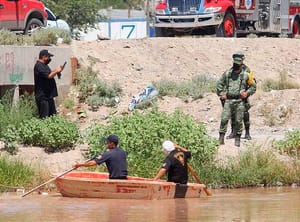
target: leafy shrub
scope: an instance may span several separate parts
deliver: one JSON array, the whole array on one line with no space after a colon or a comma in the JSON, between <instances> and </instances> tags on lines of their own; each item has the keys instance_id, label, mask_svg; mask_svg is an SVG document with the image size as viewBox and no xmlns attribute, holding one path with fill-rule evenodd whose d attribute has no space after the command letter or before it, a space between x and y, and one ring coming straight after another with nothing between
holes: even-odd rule
<instances>
[{"instance_id":1,"label":"leafy shrub","mask_svg":"<svg viewBox=\"0 0 300 222\"><path fill-rule=\"evenodd\" d=\"M272 90L276 90L293 89L297 89L299 88L299 84L292 81L289 81L287 78L287 72L284 70L283 70L279 72L279 80L269 79L268 79L265 81L264 81L262 86L264 91L267 92L271 91Z\"/></svg>"},{"instance_id":2,"label":"leafy shrub","mask_svg":"<svg viewBox=\"0 0 300 222\"><path fill-rule=\"evenodd\" d=\"M41 46L54 45L57 43L57 38L58 38L55 32L51 29L41 29L34 32L33 32L32 36L34 44L35 45Z\"/></svg>"},{"instance_id":3,"label":"leafy shrub","mask_svg":"<svg viewBox=\"0 0 300 222\"><path fill-rule=\"evenodd\" d=\"M56 33L57 37L62 39L62 43L69 44L71 44L72 40L72 38L70 37L72 37L70 32L66 30L57 28L52 28L51 30Z\"/></svg>"},{"instance_id":4,"label":"leafy shrub","mask_svg":"<svg viewBox=\"0 0 300 222\"><path fill-rule=\"evenodd\" d=\"M289 155L298 159L300 158L300 130L298 129L299 130L294 130L286 133L285 138L285 139L277 141L275 141L273 145L277 148L283 153L287 153Z\"/></svg>"},{"instance_id":5,"label":"leafy shrub","mask_svg":"<svg viewBox=\"0 0 300 222\"><path fill-rule=\"evenodd\" d=\"M9 130L6 132L10 132L10 134L5 134L4 137L7 140L12 137L20 142L24 144L40 146L45 147L47 151L51 151L51 152L73 147L81 138L78 126L73 122L58 116L51 116L51 117L44 119L30 118L32 119L24 120L18 129Z\"/></svg>"},{"instance_id":6,"label":"leafy shrub","mask_svg":"<svg viewBox=\"0 0 300 222\"><path fill-rule=\"evenodd\" d=\"M34 32L33 32L32 36L34 44L35 45L53 45L57 44L58 38L62 38L62 42L68 44L72 43L71 42L71 33L65 30L54 28L48 28L46 29L42 28L38 30Z\"/></svg>"},{"instance_id":7,"label":"leafy shrub","mask_svg":"<svg viewBox=\"0 0 300 222\"><path fill-rule=\"evenodd\" d=\"M20 37L16 35L16 34L5 29L0 29L0 45L19 45L20 39Z\"/></svg>"},{"instance_id":8,"label":"leafy shrub","mask_svg":"<svg viewBox=\"0 0 300 222\"><path fill-rule=\"evenodd\" d=\"M27 35L17 35L14 33L10 31L4 29L0 29L0 45L49 45L56 44L58 38L62 38L62 42L68 44L72 43L71 42L71 33L65 30L53 28L42 28L40 29L35 31L31 36Z\"/></svg>"},{"instance_id":9,"label":"leafy shrub","mask_svg":"<svg viewBox=\"0 0 300 222\"><path fill-rule=\"evenodd\" d=\"M228 164L219 166L215 164L208 166L201 171L201 177L205 178L207 183L214 187L231 187L256 186L261 184L265 186L274 186L284 184L286 185L294 183L294 182L299 183L299 175L300 171L299 164L294 166L288 166L278 160L272 150L263 150L257 147L253 149L249 149L241 154L237 160L231 159Z\"/></svg>"},{"instance_id":10,"label":"leafy shrub","mask_svg":"<svg viewBox=\"0 0 300 222\"><path fill-rule=\"evenodd\" d=\"M79 82L78 84L79 94L79 99L83 102L87 102L88 105L93 106L100 106L104 105L109 106L115 106L119 101L118 96L121 94L122 90L120 86L116 83L112 84L112 86L110 86L99 79L96 72L91 68L93 67L89 67L86 69L82 69L78 70L77 74Z\"/></svg>"},{"instance_id":11,"label":"leafy shrub","mask_svg":"<svg viewBox=\"0 0 300 222\"><path fill-rule=\"evenodd\" d=\"M203 75L199 75L194 77L193 76L192 80L179 83L173 82L175 81L166 80L162 80L158 82L153 82L154 87L159 91L159 96L170 96L179 97L183 98L187 96L191 96L194 100L198 99L203 98L204 94L208 92L213 92L216 87L216 80L207 77L207 76Z\"/></svg>"},{"instance_id":12,"label":"leafy shrub","mask_svg":"<svg viewBox=\"0 0 300 222\"><path fill-rule=\"evenodd\" d=\"M165 158L161 149L161 145L164 140L169 139L191 150L193 155L193 161L196 168L200 169L208 163L213 161L216 150L217 143L215 139L210 138L207 134L205 127L201 124L197 124L192 118L180 112L177 112L173 114L167 114L154 109L143 113L134 112L128 115L121 117L116 117L111 120L108 125L102 125L100 124L90 127L87 132L87 141L90 147L89 152L90 156L95 156L101 151L104 144L101 138L106 136L112 133L117 134L120 138L120 146L124 148L128 154L128 160L130 175L135 175L149 177L153 177L164 158Z\"/></svg>"}]
</instances>

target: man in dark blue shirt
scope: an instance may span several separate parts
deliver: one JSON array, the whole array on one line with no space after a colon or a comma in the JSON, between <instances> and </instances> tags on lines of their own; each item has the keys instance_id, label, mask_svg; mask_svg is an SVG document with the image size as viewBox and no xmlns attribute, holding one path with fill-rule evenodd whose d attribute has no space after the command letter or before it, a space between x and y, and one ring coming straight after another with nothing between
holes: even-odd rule
<instances>
[{"instance_id":1,"label":"man in dark blue shirt","mask_svg":"<svg viewBox=\"0 0 300 222\"><path fill-rule=\"evenodd\" d=\"M108 170L109 172L109 179L127 179L128 172L127 169L127 155L125 151L121 148L118 147L119 140L117 136L112 134L113 135L109 135L106 139L106 146L109 150L96 158L85 163L78 163L73 166L76 168L81 167L85 167L94 166L98 164L99 165L105 162Z\"/></svg>"}]
</instances>

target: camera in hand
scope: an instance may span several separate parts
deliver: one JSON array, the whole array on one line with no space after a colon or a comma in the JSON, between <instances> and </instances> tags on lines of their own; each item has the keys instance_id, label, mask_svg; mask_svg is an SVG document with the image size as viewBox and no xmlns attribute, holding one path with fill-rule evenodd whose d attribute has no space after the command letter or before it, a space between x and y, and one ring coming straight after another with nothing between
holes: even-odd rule
<instances>
[{"instance_id":1,"label":"camera in hand","mask_svg":"<svg viewBox=\"0 0 300 222\"><path fill-rule=\"evenodd\" d=\"M58 74L57 72L58 79L61 79L61 72L59 72ZM65 61L62 67L63 70L64 68L67 63L66 61Z\"/></svg>"}]
</instances>

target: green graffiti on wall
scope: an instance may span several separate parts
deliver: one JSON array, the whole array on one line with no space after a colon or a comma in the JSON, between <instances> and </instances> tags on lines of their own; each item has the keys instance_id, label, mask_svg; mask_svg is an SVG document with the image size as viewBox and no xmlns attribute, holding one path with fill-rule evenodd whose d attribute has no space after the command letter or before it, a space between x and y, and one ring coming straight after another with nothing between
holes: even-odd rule
<instances>
[{"instance_id":1,"label":"green graffiti on wall","mask_svg":"<svg viewBox=\"0 0 300 222\"><path fill-rule=\"evenodd\" d=\"M23 78L24 74L22 73L11 73L10 75L9 73L11 83L16 84L23 80Z\"/></svg>"}]
</instances>

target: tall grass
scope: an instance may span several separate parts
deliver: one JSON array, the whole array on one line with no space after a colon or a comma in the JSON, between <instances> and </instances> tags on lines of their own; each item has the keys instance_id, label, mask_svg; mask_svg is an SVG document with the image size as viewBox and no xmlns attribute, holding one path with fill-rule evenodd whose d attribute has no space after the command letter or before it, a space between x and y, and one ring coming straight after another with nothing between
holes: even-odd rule
<instances>
[{"instance_id":1,"label":"tall grass","mask_svg":"<svg viewBox=\"0 0 300 222\"><path fill-rule=\"evenodd\" d=\"M294 183L299 183L300 167L299 163L294 163L294 165L288 165L280 161L271 150L263 150L258 147L253 149L249 149L241 154L238 159L232 159L225 165L220 165L212 164L202 169L201 177L205 178L205 181L213 187L226 187L233 188L249 186L265 186L288 185Z\"/></svg>"},{"instance_id":2,"label":"tall grass","mask_svg":"<svg viewBox=\"0 0 300 222\"><path fill-rule=\"evenodd\" d=\"M97 72L93 70L91 66L87 68L82 68L77 71L78 81L79 98L81 102L85 102L91 106L103 106L101 105L110 106L115 106L119 102L119 98L118 98L122 91L121 87L118 83L114 83L111 85L109 85L98 78Z\"/></svg>"},{"instance_id":3,"label":"tall grass","mask_svg":"<svg viewBox=\"0 0 300 222\"><path fill-rule=\"evenodd\" d=\"M6 156L1 156L0 159L0 192L6 190L6 188L13 187L19 187L32 185L34 176L35 176L35 172L33 168L28 165L25 164L18 160L14 160Z\"/></svg>"},{"instance_id":4,"label":"tall grass","mask_svg":"<svg viewBox=\"0 0 300 222\"><path fill-rule=\"evenodd\" d=\"M153 82L153 86L159 91L159 96L170 96L184 98L189 96L193 98L195 100L202 98L203 98L204 94L209 92L213 92L215 90L217 81L214 79L210 78L205 75L200 75L193 77L191 80L178 83L174 81L166 80L162 80L157 82Z\"/></svg>"},{"instance_id":5,"label":"tall grass","mask_svg":"<svg viewBox=\"0 0 300 222\"><path fill-rule=\"evenodd\" d=\"M21 96L16 104L13 104L12 99L12 91L8 90L5 95L1 98L0 103L0 138L4 135L9 127L18 128L24 120L29 119L37 115L37 110L34 98L32 95L25 94Z\"/></svg>"},{"instance_id":6,"label":"tall grass","mask_svg":"<svg viewBox=\"0 0 300 222\"><path fill-rule=\"evenodd\" d=\"M300 87L298 83L294 82L295 81L288 80L287 75L287 74L286 70L282 70L279 72L279 76L278 80L274 79L267 79L267 80L263 82L263 86L262 87L265 92L268 92L272 90L276 90L293 89L297 89Z\"/></svg>"}]
</instances>

